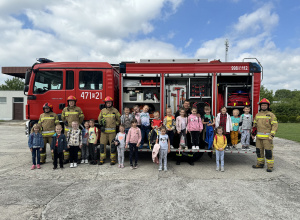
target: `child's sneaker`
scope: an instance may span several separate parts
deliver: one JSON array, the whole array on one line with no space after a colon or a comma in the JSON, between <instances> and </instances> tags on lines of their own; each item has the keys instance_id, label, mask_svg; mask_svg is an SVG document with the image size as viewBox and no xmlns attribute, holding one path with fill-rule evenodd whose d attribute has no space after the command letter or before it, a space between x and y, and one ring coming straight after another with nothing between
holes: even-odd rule
<instances>
[{"instance_id":1,"label":"child's sneaker","mask_svg":"<svg viewBox=\"0 0 300 220\"><path fill-rule=\"evenodd\" d=\"M38 165L37 163L37 169L40 169L41 168L39 163Z\"/></svg>"},{"instance_id":2,"label":"child's sneaker","mask_svg":"<svg viewBox=\"0 0 300 220\"><path fill-rule=\"evenodd\" d=\"M248 147L247 145L246 150L250 151L251 150L249 146Z\"/></svg>"},{"instance_id":3,"label":"child's sneaker","mask_svg":"<svg viewBox=\"0 0 300 220\"><path fill-rule=\"evenodd\" d=\"M186 145L185 150L188 150L188 146L187 147Z\"/></svg>"},{"instance_id":4,"label":"child's sneaker","mask_svg":"<svg viewBox=\"0 0 300 220\"><path fill-rule=\"evenodd\" d=\"M85 161L83 158L81 161L81 163L82 165Z\"/></svg>"},{"instance_id":5,"label":"child's sneaker","mask_svg":"<svg viewBox=\"0 0 300 220\"><path fill-rule=\"evenodd\" d=\"M166 168L165 166L164 171L168 171L167 166Z\"/></svg>"},{"instance_id":6,"label":"child's sneaker","mask_svg":"<svg viewBox=\"0 0 300 220\"><path fill-rule=\"evenodd\" d=\"M162 167L158 167L160 168L157 170L162 171Z\"/></svg>"},{"instance_id":7,"label":"child's sneaker","mask_svg":"<svg viewBox=\"0 0 300 220\"><path fill-rule=\"evenodd\" d=\"M133 165L130 165L130 166L133 171Z\"/></svg>"},{"instance_id":8,"label":"child's sneaker","mask_svg":"<svg viewBox=\"0 0 300 220\"><path fill-rule=\"evenodd\" d=\"M124 165L122 163L121 168L124 168Z\"/></svg>"},{"instance_id":9,"label":"child's sneaker","mask_svg":"<svg viewBox=\"0 0 300 220\"><path fill-rule=\"evenodd\" d=\"M173 145L170 145L170 148L173 149L174 149Z\"/></svg>"},{"instance_id":10,"label":"child's sneaker","mask_svg":"<svg viewBox=\"0 0 300 220\"><path fill-rule=\"evenodd\" d=\"M195 150L197 148L194 146L192 146L192 150Z\"/></svg>"},{"instance_id":11,"label":"child's sneaker","mask_svg":"<svg viewBox=\"0 0 300 220\"><path fill-rule=\"evenodd\" d=\"M74 168L78 167L77 166L77 163L74 163Z\"/></svg>"},{"instance_id":12,"label":"child's sneaker","mask_svg":"<svg viewBox=\"0 0 300 220\"><path fill-rule=\"evenodd\" d=\"M216 171L219 171L220 170L219 167L216 167Z\"/></svg>"},{"instance_id":13,"label":"child's sneaker","mask_svg":"<svg viewBox=\"0 0 300 220\"><path fill-rule=\"evenodd\" d=\"M197 149L195 150L199 150L200 149L199 146L194 147Z\"/></svg>"},{"instance_id":14,"label":"child's sneaker","mask_svg":"<svg viewBox=\"0 0 300 220\"><path fill-rule=\"evenodd\" d=\"M136 165L135 163L134 169L137 169L138 167L137 163Z\"/></svg>"},{"instance_id":15,"label":"child's sneaker","mask_svg":"<svg viewBox=\"0 0 300 220\"><path fill-rule=\"evenodd\" d=\"M70 163L70 168L73 168L74 166L74 164L72 163Z\"/></svg>"},{"instance_id":16,"label":"child's sneaker","mask_svg":"<svg viewBox=\"0 0 300 220\"><path fill-rule=\"evenodd\" d=\"M119 163L118 168L121 168L121 164L120 165Z\"/></svg>"},{"instance_id":17,"label":"child's sneaker","mask_svg":"<svg viewBox=\"0 0 300 220\"><path fill-rule=\"evenodd\" d=\"M32 165L31 170L34 170L35 169L35 165Z\"/></svg>"},{"instance_id":18,"label":"child's sneaker","mask_svg":"<svg viewBox=\"0 0 300 220\"><path fill-rule=\"evenodd\" d=\"M242 150L245 151L245 146L242 146Z\"/></svg>"},{"instance_id":19,"label":"child's sneaker","mask_svg":"<svg viewBox=\"0 0 300 220\"><path fill-rule=\"evenodd\" d=\"M224 172L225 171L223 166L222 168L221 166L221 172Z\"/></svg>"},{"instance_id":20,"label":"child's sneaker","mask_svg":"<svg viewBox=\"0 0 300 220\"><path fill-rule=\"evenodd\" d=\"M85 164L88 164L88 159L86 159L85 162Z\"/></svg>"}]
</instances>

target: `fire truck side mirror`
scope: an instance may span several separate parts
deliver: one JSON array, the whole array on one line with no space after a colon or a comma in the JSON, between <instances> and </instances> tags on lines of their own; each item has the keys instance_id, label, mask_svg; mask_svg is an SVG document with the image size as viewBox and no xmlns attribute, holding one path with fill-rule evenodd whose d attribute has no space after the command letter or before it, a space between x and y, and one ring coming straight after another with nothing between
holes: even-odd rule
<instances>
[{"instance_id":1,"label":"fire truck side mirror","mask_svg":"<svg viewBox=\"0 0 300 220\"><path fill-rule=\"evenodd\" d=\"M29 91L29 87L30 86L26 85L24 87L24 93Z\"/></svg>"},{"instance_id":2,"label":"fire truck side mirror","mask_svg":"<svg viewBox=\"0 0 300 220\"><path fill-rule=\"evenodd\" d=\"M100 103L99 108L101 111L104 107L105 109L105 104L101 104Z\"/></svg>"},{"instance_id":3,"label":"fire truck side mirror","mask_svg":"<svg viewBox=\"0 0 300 220\"><path fill-rule=\"evenodd\" d=\"M60 103L59 105L59 109L62 110L65 108L65 103Z\"/></svg>"}]
</instances>

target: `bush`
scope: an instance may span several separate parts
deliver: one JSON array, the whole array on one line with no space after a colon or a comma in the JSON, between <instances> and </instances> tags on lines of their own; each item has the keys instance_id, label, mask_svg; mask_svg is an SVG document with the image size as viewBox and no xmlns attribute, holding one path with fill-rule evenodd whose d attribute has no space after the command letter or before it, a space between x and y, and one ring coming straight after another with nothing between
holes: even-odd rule
<instances>
[{"instance_id":1,"label":"bush","mask_svg":"<svg viewBox=\"0 0 300 220\"><path fill-rule=\"evenodd\" d=\"M296 120L297 116L290 116L288 120L288 122L292 123L296 123L297 121Z\"/></svg>"},{"instance_id":2,"label":"bush","mask_svg":"<svg viewBox=\"0 0 300 220\"><path fill-rule=\"evenodd\" d=\"M278 122L283 123L287 123L289 121L289 117L285 115L279 115L278 117L277 115Z\"/></svg>"},{"instance_id":3,"label":"bush","mask_svg":"<svg viewBox=\"0 0 300 220\"><path fill-rule=\"evenodd\" d=\"M299 123L300 123L300 116L297 116L296 118L296 122Z\"/></svg>"}]
</instances>

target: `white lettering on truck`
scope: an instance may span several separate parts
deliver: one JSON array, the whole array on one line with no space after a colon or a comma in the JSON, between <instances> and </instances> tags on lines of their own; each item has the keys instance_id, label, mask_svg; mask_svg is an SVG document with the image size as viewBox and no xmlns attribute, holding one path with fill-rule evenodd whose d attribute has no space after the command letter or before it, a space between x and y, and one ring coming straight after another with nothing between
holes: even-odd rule
<instances>
[{"instance_id":1,"label":"white lettering on truck","mask_svg":"<svg viewBox=\"0 0 300 220\"><path fill-rule=\"evenodd\" d=\"M102 93L100 92L82 92L81 95L82 98L85 99L98 99L96 100L102 99Z\"/></svg>"}]
</instances>

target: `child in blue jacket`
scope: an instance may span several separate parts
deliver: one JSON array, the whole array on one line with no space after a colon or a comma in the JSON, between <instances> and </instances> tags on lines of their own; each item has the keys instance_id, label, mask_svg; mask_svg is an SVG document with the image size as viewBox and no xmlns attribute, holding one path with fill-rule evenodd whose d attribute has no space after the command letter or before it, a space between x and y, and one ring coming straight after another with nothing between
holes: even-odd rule
<instances>
[{"instance_id":1,"label":"child in blue jacket","mask_svg":"<svg viewBox=\"0 0 300 220\"><path fill-rule=\"evenodd\" d=\"M40 125L36 123L33 127L29 136L28 141L28 145L32 154L32 160L33 164L31 168L31 170L35 169L35 165L38 169L42 168L40 166L40 152L44 146L44 144L43 137L41 133L41 129Z\"/></svg>"}]
</instances>

